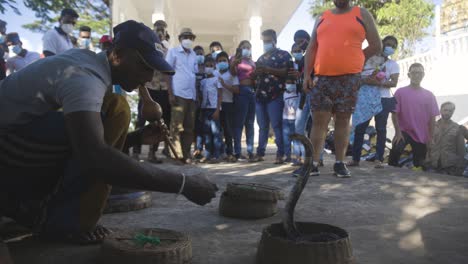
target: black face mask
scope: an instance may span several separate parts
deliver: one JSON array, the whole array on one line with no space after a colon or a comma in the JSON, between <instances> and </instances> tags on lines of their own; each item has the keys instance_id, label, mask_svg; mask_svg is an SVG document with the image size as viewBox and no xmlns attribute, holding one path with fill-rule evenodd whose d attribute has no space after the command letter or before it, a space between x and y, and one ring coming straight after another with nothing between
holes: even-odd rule
<instances>
[{"instance_id":1,"label":"black face mask","mask_svg":"<svg viewBox=\"0 0 468 264\"><path fill-rule=\"evenodd\" d=\"M336 7L340 9L343 9L347 7L348 5L349 7L349 1L343 1L345 2L338 1L334 0L336 1L333 1Z\"/></svg>"}]
</instances>

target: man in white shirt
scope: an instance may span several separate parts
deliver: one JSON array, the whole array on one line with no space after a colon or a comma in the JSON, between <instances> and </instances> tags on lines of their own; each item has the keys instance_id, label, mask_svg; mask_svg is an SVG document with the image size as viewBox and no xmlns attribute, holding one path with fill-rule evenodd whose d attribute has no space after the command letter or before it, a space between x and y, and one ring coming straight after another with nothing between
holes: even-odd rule
<instances>
[{"instance_id":1,"label":"man in white shirt","mask_svg":"<svg viewBox=\"0 0 468 264\"><path fill-rule=\"evenodd\" d=\"M132 189L139 189L182 194L195 203L202 205L207 203L215 196L216 186L200 174L187 177L181 172L172 172L144 163L137 162L121 152L123 145L131 146L137 143L154 144L160 137L157 126L149 125L142 129L127 134L130 117L130 109L124 97L112 93L112 85L120 85L124 90L131 92L152 80L155 70L168 74L174 73L154 44L160 41L151 29L135 21L127 21L114 27L114 45L111 50L97 54L88 50L72 49L62 54L43 59L7 77L0 85L0 164L0 214L9 217L41 234L45 238L83 244L100 242L108 234L108 230L97 225L110 190L109 184Z\"/></svg>"},{"instance_id":2,"label":"man in white shirt","mask_svg":"<svg viewBox=\"0 0 468 264\"><path fill-rule=\"evenodd\" d=\"M40 59L40 54L36 52L29 51L23 48L22 43L18 34L19 33L8 33L6 40L7 45L11 51L16 56L11 56L6 60L7 75L20 70L30 64Z\"/></svg>"},{"instance_id":3,"label":"man in white shirt","mask_svg":"<svg viewBox=\"0 0 468 264\"><path fill-rule=\"evenodd\" d=\"M56 27L47 31L43 37L43 53L46 57L60 54L74 47L71 39L69 34L72 34L73 30L79 16L73 9L66 8L62 10L61 15L59 19L59 27Z\"/></svg>"},{"instance_id":4,"label":"man in white shirt","mask_svg":"<svg viewBox=\"0 0 468 264\"><path fill-rule=\"evenodd\" d=\"M182 162L191 163L191 154L190 150L194 135L194 129L196 106L196 77L195 75L198 71L198 67L196 54L192 49L194 41L196 37L190 28L183 28L179 36L180 46L170 49L166 57L166 61L175 69L175 75L171 77L167 81L168 85L169 101L171 105L171 122L170 127L171 133L178 156L183 158Z\"/></svg>"}]
</instances>

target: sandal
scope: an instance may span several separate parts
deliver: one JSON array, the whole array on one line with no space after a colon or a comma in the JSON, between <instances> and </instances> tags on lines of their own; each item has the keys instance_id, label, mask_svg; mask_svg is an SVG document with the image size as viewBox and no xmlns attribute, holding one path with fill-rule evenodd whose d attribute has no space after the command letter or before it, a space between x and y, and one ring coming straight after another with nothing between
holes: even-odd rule
<instances>
[{"instance_id":1,"label":"sandal","mask_svg":"<svg viewBox=\"0 0 468 264\"><path fill-rule=\"evenodd\" d=\"M62 236L55 234L42 234L41 236L49 240L61 241L65 241L73 244L82 245L90 245L102 243L102 242L108 235L112 233L112 231L98 224L92 231L86 232L73 233Z\"/></svg>"},{"instance_id":2,"label":"sandal","mask_svg":"<svg viewBox=\"0 0 468 264\"><path fill-rule=\"evenodd\" d=\"M359 161L356 161L352 160L348 162L347 161L346 166L351 167L359 167L360 165L359 166Z\"/></svg>"}]
</instances>

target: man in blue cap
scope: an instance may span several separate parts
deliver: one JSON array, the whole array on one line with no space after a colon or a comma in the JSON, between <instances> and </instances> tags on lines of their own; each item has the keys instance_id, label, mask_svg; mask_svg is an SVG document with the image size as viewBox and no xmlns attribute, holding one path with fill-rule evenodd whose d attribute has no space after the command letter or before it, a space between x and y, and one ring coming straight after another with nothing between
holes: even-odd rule
<instances>
[{"instance_id":1,"label":"man in blue cap","mask_svg":"<svg viewBox=\"0 0 468 264\"><path fill-rule=\"evenodd\" d=\"M61 54L43 59L9 76L0 83L0 198L0 214L12 218L18 222L31 228L43 237L87 244L101 241L110 231L97 225L110 190L109 184L127 188L182 194L196 204L203 205L210 202L218 188L202 175L186 176L180 172L171 172L133 160L119 151L124 144L128 146L137 143L154 144L159 138L158 127L149 125L127 135L130 118L130 109L123 97L111 93L113 85L119 84L124 90L130 92L152 80L155 70L171 75L175 73L155 47L160 41L151 29L134 21L127 21L114 27L114 44L108 51L97 54L88 50L72 49Z\"/></svg>"}]
</instances>

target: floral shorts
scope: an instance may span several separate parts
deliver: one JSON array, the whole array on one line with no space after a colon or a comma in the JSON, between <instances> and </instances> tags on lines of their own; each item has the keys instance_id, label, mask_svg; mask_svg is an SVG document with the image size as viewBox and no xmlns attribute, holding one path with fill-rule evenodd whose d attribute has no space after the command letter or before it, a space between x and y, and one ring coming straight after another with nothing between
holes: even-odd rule
<instances>
[{"instance_id":1,"label":"floral shorts","mask_svg":"<svg viewBox=\"0 0 468 264\"><path fill-rule=\"evenodd\" d=\"M313 81L314 85L311 94L311 112L318 111L337 113L335 112L345 112L350 113L354 112L357 100L358 90L359 92L361 78L360 74L347 74L349 75L331 76L315 76Z\"/></svg>"}]
</instances>

